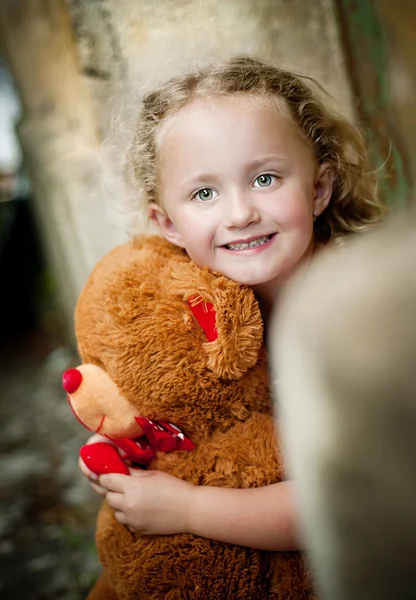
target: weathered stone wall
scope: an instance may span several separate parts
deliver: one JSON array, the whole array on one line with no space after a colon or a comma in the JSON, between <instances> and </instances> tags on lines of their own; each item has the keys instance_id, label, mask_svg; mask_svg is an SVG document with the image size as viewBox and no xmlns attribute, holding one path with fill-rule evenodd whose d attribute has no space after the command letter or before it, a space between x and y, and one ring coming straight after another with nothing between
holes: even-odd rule
<instances>
[{"instance_id":1,"label":"weathered stone wall","mask_svg":"<svg viewBox=\"0 0 416 600\"><path fill-rule=\"evenodd\" d=\"M110 123L121 120L125 129L129 132L130 124L128 120L134 113L141 95L170 76L237 53L249 53L283 67L317 79L334 99L335 108L349 116L353 116L350 86L344 63L332 0L318 0L312 3L301 0L229 0L225 2L220 0L68 0L75 31L82 68L94 100L103 136L112 138L114 131Z\"/></svg>"}]
</instances>

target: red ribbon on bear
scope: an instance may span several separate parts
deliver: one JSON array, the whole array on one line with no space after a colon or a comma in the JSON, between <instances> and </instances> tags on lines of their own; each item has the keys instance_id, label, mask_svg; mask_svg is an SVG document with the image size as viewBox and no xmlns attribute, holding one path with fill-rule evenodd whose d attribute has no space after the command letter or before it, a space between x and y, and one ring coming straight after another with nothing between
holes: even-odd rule
<instances>
[{"instance_id":1,"label":"red ribbon on bear","mask_svg":"<svg viewBox=\"0 0 416 600\"><path fill-rule=\"evenodd\" d=\"M156 452L188 451L196 448L193 443L178 427L167 421L155 421L142 417L134 417L144 432L144 436L136 439L123 438L118 440L107 436L122 452L122 456L112 443L100 442L85 445L80 449L80 454L87 467L96 474L115 473L130 474L125 462L127 460L145 467L155 458Z\"/></svg>"}]
</instances>

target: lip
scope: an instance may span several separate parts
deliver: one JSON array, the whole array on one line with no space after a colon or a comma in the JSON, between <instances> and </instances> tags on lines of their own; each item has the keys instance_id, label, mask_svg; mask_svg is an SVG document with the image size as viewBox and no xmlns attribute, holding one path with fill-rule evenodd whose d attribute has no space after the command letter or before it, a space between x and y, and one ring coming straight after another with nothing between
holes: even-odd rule
<instances>
[{"instance_id":1,"label":"lip","mask_svg":"<svg viewBox=\"0 0 416 600\"><path fill-rule=\"evenodd\" d=\"M222 245L222 247L224 247L228 245L236 244L249 243L256 240L266 237L270 236L274 237L275 233L266 233L268 234L263 234L250 237L250 238L234 240Z\"/></svg>"},{"instance_id":2,"label":"lip","mask_svg":"<svg viewBox=\"0 0 416 600\"><path fill-rule=\"evenodd\" d=\"M232 250L224 246L219 247L222 251L234 256L241 256L256 255L261 253L268 249L274 242L277 237L278 233L267 234L271 237L269 241L263 244L249 248L242 249L236 250ZM256 236L251 238L250 238L236 242L230 242L230 244L246 243L266 236Z\"/></svg>"}]
</instances>

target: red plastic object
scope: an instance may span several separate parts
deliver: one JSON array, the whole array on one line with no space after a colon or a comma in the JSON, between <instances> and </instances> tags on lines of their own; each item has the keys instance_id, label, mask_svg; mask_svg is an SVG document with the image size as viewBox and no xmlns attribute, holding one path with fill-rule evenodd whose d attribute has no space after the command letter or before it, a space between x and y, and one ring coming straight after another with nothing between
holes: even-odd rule
<instances>
[{"instance_id":1,"label":"red plastic object","mask_svg":"<svg viewBox=\"0 0 416 600\"><path fill-rule=\"evenodd\" d=\"M94 473L98 475L112 473L117 473L129 475L129 471L123 460L114 445L106 442L96 442L96 443L85 445L80 449L80 455L87 467Z\"/></svg>"},{"instance_id":2,"label":"red plastic object","mask_svg":"<svg viewBox=\"0 0 416 600\"><path fill-rule=\"evenodd\" d=\"M62 383L65 390L68 394L74 393L79 387L82 381L82 373L76 368L65 371L62 377Z\"/></svg>"},{"instance_id":3,"label":"red plastic object","mask_svg":"<svg viewBox=\"0 0 416 600\"><path fill-rule=\"evenodd\" d=\"M216 312L213 305L210 303L202 300L198 302L196 297L189 299L188 304L195 318L201 327L206 337L209 342L215 341L218 337L218 333L216 327Z\"/></svg>"}]
</instances>

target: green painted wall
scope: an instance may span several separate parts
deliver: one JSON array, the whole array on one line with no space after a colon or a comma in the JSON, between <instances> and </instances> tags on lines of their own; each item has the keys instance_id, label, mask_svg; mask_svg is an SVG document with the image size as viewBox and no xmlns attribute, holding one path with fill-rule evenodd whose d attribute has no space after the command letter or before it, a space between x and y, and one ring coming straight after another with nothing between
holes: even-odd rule
<instances>
[{"instance_id":1,"label":"green painted wall","mask_svg":"<svg viewBox=\"0 0 416 600\"><path fill-rule=\"evenodd\" d=\"M368 132L368 141L374 168L380 171L380 194L392 207L402 208L407 204L410 190L408 171L400 137L395 125L394 111L388 73L389 43L380 21L372 0L334 0L348 68L356 98L358 116Z\"/></svg>"}]
</instances>

